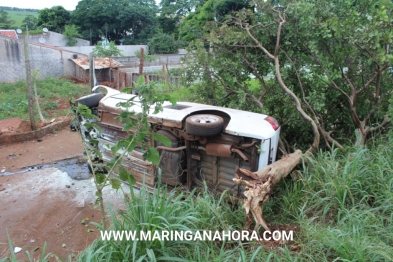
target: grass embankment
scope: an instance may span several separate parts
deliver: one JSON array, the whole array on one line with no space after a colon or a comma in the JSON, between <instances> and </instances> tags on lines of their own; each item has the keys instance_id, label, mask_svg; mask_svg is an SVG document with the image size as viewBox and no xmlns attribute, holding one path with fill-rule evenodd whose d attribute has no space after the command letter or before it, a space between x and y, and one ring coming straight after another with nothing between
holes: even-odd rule
<instances>
[{"instance_id":1,"label":"grass embankment","mask_svg":"<svg viewBox=\"0 0 393 262\"><path fill-rule=\"evenodd\" d=\"M97 240L80 255L79 261L202 261L393 261L393 165L393 133L384 140L367 148L347 148L343 151L336 149L331 152L321 152L309 160L300 172L297 180L287 179L277 185L275 194L264 208L266 220L270 223L285 225L292 224L300 226L300 232L295 234L294 241L271 249L254 242L246 243L238 241L227 242L189 241L107 241ZM184 200L171 194L165 197L165 190L161 189L150 195L144 191L138 196L128 200L128 209L118 214L111 212L112 230L192 230L241 230L245 219L244 212L240 206L231 205L219 198L206 194Z\"/></svg>"},{"instance_id":2,"label":"grass embankment","mask_svg":"<svg viewBox=\"0 0 393 262\"><path fill-rule=\"evenodd\" d=\"M37 18L38 20L38 16L39 12L27 11L23 11L7 10L3 10L6 11L8 14L9 20L14 20L15 22L16 23L12 25L12 28L19 28L23 30L24 32L25 30L25 28L21 28L23 20L29 15L31 15Z\"/></svg>"},{"instance_id":3,"label":"grass embankment","mask_svg":"<svg viewBox=\"0 0 393 262\"><path fill-rule=\"evenodd\" d=\"M67 115L69 112L69 100L78 97L91 93L89 87L79 84L75 84L68 80L49 77L43 80L37 80L36 83L41 110L43 111L44 117L54 117ZM14 83L0 83L0 120L4 119L17 117L24 119L28 119L28 111L27 88L25 80Z\"/></svg>"}]
</instances>

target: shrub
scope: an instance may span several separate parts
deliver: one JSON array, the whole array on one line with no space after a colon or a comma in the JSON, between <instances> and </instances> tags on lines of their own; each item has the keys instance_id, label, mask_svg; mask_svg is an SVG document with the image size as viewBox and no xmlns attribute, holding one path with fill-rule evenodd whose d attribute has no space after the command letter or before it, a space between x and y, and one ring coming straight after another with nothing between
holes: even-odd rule
<instances>
[{"instance_id":1,"label":"shrub","mask_svg":"<svg viewBox=\"0 0 393 262\"><path fill-rule=\"evenodd\" d=\"M157 35L150 39L149 42L149 52L152 54L170 54L177 53L178 48L173 36L166 34L157 34Z\"/></svg>"}]
</instances>

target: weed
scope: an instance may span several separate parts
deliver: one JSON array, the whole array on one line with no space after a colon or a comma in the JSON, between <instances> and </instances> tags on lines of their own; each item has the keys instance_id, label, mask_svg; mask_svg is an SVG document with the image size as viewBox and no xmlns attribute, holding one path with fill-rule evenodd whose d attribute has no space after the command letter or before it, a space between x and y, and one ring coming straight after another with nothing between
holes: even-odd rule
<instances>
[{"instance_id":1,"label":"weed","mask_svg":"<svg viewBox=\"0 0 393 262\"><path fill-rule=\"evenodd\" d=\"M54 102L53 99L63 99L67 100L85 95L90 93L89 87L83 87L80 85L74 84L70 81L65 79L60 79L49 77L45 79L36 81L37 90L40 102L43 106L44 110L53 110L58 107L58 103ZM22 80L12 84L8 83L0 83L0 120L10 118L16 117L24 119L28 119L28 113L27 90L26 83ZM69 111L67 110L61 110L63 111L54 113L53 117L67 115ZM48 116L48 112L43 112L44 115Z\"/></svg>"},{"instance_id":2,"label":"weed","mask_svg":"<svg viewBox=\"0 0 393 262\"><path fill-rule=\"evenodd\" d=\"M53 101L47 101L42 104L44 110L53 110L57 108L59 107L57 106L59 106L57 102Z\"/></svg>"}]
</instances>

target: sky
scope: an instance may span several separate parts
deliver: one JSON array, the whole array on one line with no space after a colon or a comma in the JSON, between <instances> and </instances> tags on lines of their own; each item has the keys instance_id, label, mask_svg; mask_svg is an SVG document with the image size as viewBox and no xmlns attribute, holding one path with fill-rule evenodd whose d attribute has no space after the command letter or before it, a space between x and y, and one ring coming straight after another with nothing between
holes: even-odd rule
<instances>
[{"instance_id":1,"label":"sky","mask_svg":"<svg viewBox=\"0 0 393 262\"><path fill-rule=\"evenodd\" d=\"M62 6L67 10L71 11L75 10L75 9L77 5L80 0L0 0L0 6L5 6L23 8L39 9L50 8L54 6L58 6L58 5ZM158 0L156 0L156 4L157 3L161 2Z\"/></svg>"},{"instance_id":2,"label":"sky","mask_svg":"<svg viewBox=\"0 0 393 262\"><path fill-rule=\"evenodd\" d=\"M62 6L67 10L71 10L69 11L75 10L76 7L79 1L80 0L0 0L0 6L5 6L23 8L39 9L50 8L58 5Z\"/></svg>"}]
</instances>

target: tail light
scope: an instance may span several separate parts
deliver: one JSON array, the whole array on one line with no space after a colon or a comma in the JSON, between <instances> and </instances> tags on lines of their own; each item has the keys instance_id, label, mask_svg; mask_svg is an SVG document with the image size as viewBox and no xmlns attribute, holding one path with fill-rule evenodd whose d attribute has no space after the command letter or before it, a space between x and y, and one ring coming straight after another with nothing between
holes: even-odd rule
<instances>
[{"instance_id":1,"label":"tail light","mask_svg":"<svg viewBox=\"0 0 393 262\"><path fill-rule=\"evenodd\" d=\"M275 118L269 116L264 119L264 120L271 124L271 125L275 131L276 130L280 127L278 126L280 126L278 122Z\"/></svg>"}]
</instances>

